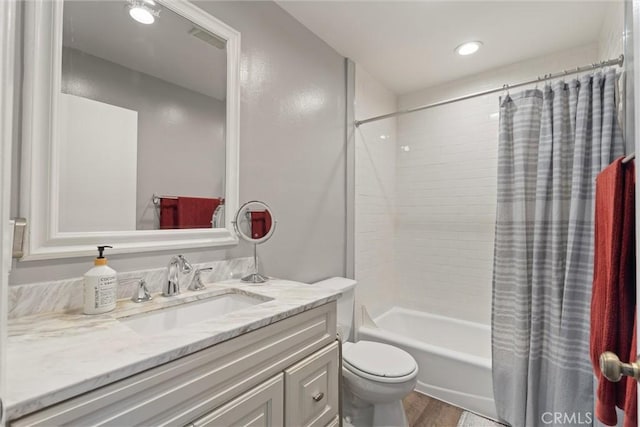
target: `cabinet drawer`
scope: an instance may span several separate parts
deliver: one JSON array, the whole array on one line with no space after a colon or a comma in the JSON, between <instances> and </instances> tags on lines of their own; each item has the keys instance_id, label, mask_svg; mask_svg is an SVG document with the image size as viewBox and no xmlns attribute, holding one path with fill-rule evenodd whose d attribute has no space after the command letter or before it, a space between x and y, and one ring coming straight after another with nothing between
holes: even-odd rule
<instances>
[{"instance_id":1,"label":"cabinet drawer","mask_svg":"<svg viewBox=\"0 0 640 427\"><path fill-rule=\"evenodd\" d=\"M269 379L294 363L310 355L335 340L335 301L288 318L168 363L99 388L19 419L10 421L10 427L80 425L84 427L99 425L106 427L184 425L219 407L237 396Z\"/></svg>"},{"instance_id":2,"label":"cabinet drawer","mask_svg":"<svg viewBox=\"0 0 640 427\"><path fill-rule=\"evenodd\" d=\"M332 344L285 370L285 392L286 400L285 423L286 427L324 427L331 422L338 413L339 355L338 342L334 340Z\"/></svg>"},{"instance_id":3,"label":"cabinet drawer","mask_svg":"<svg viewBox=\"0 0 640 427\"><path fill-rule=\"evenodd\" d=\"M283 373L254 388L209 414L187 425L187 427L217 427L221 426L232 427L240 426L263 427L278 427L283 425L284 417L284 388Z\"/></svg>"}]
</instances>

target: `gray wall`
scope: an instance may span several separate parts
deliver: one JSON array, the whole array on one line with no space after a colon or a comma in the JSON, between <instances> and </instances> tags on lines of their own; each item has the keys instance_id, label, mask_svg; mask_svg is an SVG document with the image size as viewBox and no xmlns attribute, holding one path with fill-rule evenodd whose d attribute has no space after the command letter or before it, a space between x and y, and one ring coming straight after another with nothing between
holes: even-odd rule
<instances>
[{"instance_id":1,"label":"gray wall","mask_svg":"<svg viewBox=\"0 0 640 427\"><path fill-rule=\"evenodd\" d=\"M64 93L80 96L138 112L137 192L136 229L159 229L158 211L152 203L152 194L209 197L224 197L225 151L225 102L213 98L72 48L64 48L62 64L62 89Z\"/></svg>"},{"instance_id":2,"label":"gray wall","mask_svg":"<svg viewBox=\"0 0 640 427\"><path fill-rule=\"evenodd\" d=\"M277 229L272 239L258 249L266 275L303 281L312 281L345 273L345 84L344 58L296 21L273 2L244 2L200 2L196 4L240 31L242 36L241 86L240 200L261 199L270 204L278 220ZM13 284L80 276L91 267L91 257L64 260L23 262L14 265L10 279ZM118 272L166 265L171 253L110 256L110 263ZM243 243L236 247L225 250L187 250L181 251L193 262L251 255L251 247Z\"/></svg>"}]
</instances>

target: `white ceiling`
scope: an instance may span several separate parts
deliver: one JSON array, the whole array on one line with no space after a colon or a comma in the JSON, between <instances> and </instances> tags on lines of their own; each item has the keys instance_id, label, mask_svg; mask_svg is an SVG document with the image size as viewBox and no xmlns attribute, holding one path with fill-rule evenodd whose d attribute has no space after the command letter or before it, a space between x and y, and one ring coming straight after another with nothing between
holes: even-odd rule
<instances>
[{"instance_id":1,"label":"white ceiling","mask_svg":"<svg viewBox=\"0 0 640 427\"><path fill-rule=\"evenodd\" d=\"M134 70L145 73L191 90L222 100L226 98L226 50L215 47L189 34L194 25L183 17L165 8L161 8L160 14L155 23L148 25L141 24L131 19L128 13L127 2L123 1L64 1L63 36L63 45L74 48Z\"/></svg>"},{"instance_id":2,"label":"white ceiling","mask_svg":"<svg viewBox=\"0 0 640 427\"><path fill-rule=\"evenodd\" d=\"M570 2L552 1L470 1L290 1L278 0L278 4L341 54L357 62L395 93L402 94L523 60L595 42L598 38L611 2L577 1ZM485 46L476 54L464 58L454 53L454 48L464 41L481 40Z\"/></svg>"}]
</instances>

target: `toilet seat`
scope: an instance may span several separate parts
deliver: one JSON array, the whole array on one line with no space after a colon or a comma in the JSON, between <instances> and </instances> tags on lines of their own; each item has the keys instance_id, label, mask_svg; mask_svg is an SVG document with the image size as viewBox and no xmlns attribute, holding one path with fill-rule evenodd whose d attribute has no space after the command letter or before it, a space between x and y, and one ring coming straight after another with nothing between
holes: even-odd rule
<instances>
[{"instance_id":1,"label":"toilet seat","mask_svg":"<svg viewBox=\"0 0 640 427\"><path fill-rule=\"evenodd\" d=\"M356 343L344 343L343 348L343 366L350 371L359 376L374 381L384 383L400 383L411 379L416 376L417 368L417 364L410 354L403 350L387 344L369 341L359 341Z\"/></svg>"}]
</instances>

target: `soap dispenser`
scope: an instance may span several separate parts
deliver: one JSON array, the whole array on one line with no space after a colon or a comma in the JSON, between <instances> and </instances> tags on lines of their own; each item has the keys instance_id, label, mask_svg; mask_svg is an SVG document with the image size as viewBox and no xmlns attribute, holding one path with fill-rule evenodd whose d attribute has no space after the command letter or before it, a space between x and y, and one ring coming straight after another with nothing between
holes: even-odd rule
<instances>
[{"instance_id":1,"label":"soap dispenser","mask_svg":"<svg viewBox=\"0 0 640 427\"><path fill-rule=\"evenodd\" d=\"M105 248L113 248L110 246L98 246L98 256L94 261L94 267L89 270L84 276L84 314L99 314L111 311L116 308L117 282L117 272L107 265L107 260L103 255Z\"/></svg>"}]
</instances>

